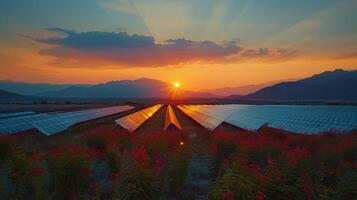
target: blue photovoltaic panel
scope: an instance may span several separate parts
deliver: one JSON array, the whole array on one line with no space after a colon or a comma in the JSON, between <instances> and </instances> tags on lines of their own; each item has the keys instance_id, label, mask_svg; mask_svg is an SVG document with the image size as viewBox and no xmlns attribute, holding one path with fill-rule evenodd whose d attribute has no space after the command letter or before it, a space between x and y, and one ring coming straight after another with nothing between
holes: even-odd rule
<instances>
[{"instance_id":1,"label":"blue photovoltaic panel","mask_svg":"<svg viewBox=\"0 0 357 200\"><path fill-rule=\"evenodd\" d=\"M33 128L34 128L32 124L34 122L42 119L46 117L48 115L44 113L42 114L25 115L23 116L13 117L0 119L0 134L12 134L17 132L29 130Z\"/></svg>"},{"instance_id":2,"label":"blue photovoltaic panel","mask_svg":"<svg viewBox=\"0 0 357 200\"><path fill-rule=\"evenodd\" d=\"M117 113L126 111L135 108L131 106L115 106L117 107L100 108L96 109L92 109L80 111L62 113L52 114L45 118L41 120L34 122L33 126L46 135L52 135L59 132L63 131L75 124L94 119L100 118L106 116L112 115Z\"/></svg>"},{"instance_id":3,"label":"blue photovoltaic panel","mask_svg":"<svg viewBox=\"0 0 357 200\"><path fill-rule=\"evenodd\" d=\"M37 129L46 135L51 135L63 131L77 123L102 117L129 110L135 107L131 106L117 106L113 107L101 108L95 109L91 109L79 111L69 112L62 112L46 114L47 113L29 115L0 119L0 134L10 134L35 128Z\"/></svg>"},{"instance_id":4,"label":"blue photovoltaic panel","mask_svg":"<svg viewBox=\"0 0 357 200\"><path fill-rule=\"evenodd\" d=\"M31 111L26 111L24 112L20 112L4 113L0 113L0 118L14 117L19 116L26 115L35 114L35 112Z\"/></svg>"},{"instance_id":5,"label":"blue photovoltaic panel","mask_svg":"<svg viewBox=\"0 0 357 200\"><path fill-rule=\"evenodd\" d=\"M263 105L255 106L237 105L231 116L226 121L235 125L239 126L241 122L248 118L252 119L252 124L247 127L249 129L257 129L262 124L267 123L269 127L280 128L293 132L304 133L311 133L309 134L331 131L341 132L350 131L356 128L357 124L357 107L349 106L318 106L296 105Z\"/></svg>"},{"instance_id":6,"label":"blue photovoltaic panel","mask_svg":"<svg viewBox=\"0 0 357 200\"><path fill-rule=\"evenodd\" d=\"M357 125L357 107L353 106L319 106L315 105L311 106L307 105L243 105L234 104L230 105L214 105L178 106L187 110L185 112L198 113L203 113L210 117L218 119L216 123L220 121L225 121L239 127L250 130L258 130L262 125L266 124L271 127L278 128L293 132L313 134L329 131L344 132L356 129ZM188 114L198 122L203 120L194 118L198 118L192 114ZM211 129L216 126L211 126Z\"/></svg>"}]
</instances>

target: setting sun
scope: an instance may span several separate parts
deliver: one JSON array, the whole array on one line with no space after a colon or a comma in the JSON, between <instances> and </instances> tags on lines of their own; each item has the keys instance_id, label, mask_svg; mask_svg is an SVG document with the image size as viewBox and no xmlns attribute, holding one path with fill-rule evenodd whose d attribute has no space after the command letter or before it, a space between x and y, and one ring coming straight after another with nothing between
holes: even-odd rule
<instances>
[{"instance_id":1,"label":"setting sun","mask_svg":"<svg viewBox=\"0 0 357 200\"><path fill-rule=\"evenodd\" d=\"M179 82L174 82L174 87L179 88L181 85Z\"/></svg>"}]
</instances>

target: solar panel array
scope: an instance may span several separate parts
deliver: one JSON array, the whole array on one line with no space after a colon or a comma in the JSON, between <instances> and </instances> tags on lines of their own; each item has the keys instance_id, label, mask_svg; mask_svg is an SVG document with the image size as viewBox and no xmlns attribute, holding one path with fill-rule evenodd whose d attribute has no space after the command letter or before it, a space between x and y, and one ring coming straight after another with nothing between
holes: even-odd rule
<instances>
[{"instance_id":1,"label":"solar panel array","mask_svg":"<svg viewBox=\"0 0 357 200\"><path fill-rule=\"evenodd\" d=\"M271 127L278 128L293 132L313 134L332 130L338 132L350 131L356 129L357 125L357 107L353 106L325 106L291 105L236 105L214 105L178 106L185 109L182 110L195 120L209 129L212 130L219 125L206 124L207 119L213 118L216 119L216 123L222 122L224 121L239 127L250 130L256 130L265 124ZM204 117L197 118L201 115Z\"/></svg>"},{"instance_id":2,"label":"solar panel array","mask_svg":"<svg viewBox=\"0 0 357 200\"><path fill-rule=\"evenodd\" d=\"M169 127L173 126L180 130L182 130L182 128L171 106L169 104L167 107L165 118L165 123L164 130L166 131Z\"/></svg>"},{"instance_id":3,"label":"solar panel array","mask_svg":"<svg viewBox=\"0 0 357 200\"><path fill-rule=\"evenodd\" d=\"M247 126L248 129L254 129L266 123L271 127L277 128L281 128L288 131L302 133L310 133L310 134L328 131L344 132L354 130L357 126L357 107L351 106L327 106L287 105L272 105L250 106L241 107L237 105L235 106L240 109L234 111L230 117L226 121L233 124L238 125L241 123ZM247 118L254 122L250 124L246 123Z\"/></svg>"},{"instance_id":4,"label":"solar panel array","mask_svg":"<svg viewBox=\"0 0 357 200\"><path fill-rule=\"evenodd\" d=\"M157 104L157 105L141 110L132 114L128 115L114 121L117 123L117 124L131 132L135 131L140 126L153 115L162 107L162 104Z\"/></svg>"},{"instance_id":5,"label":"solar panel array","mask_svg":"<svg viewBox=\"0 0 357 200\"><path fill-rule=\"evenodd\" d=\"M0 122L0 133L5 134L10 134L35 128L42 132L43 134L47 135L51 135L65 130L75 124L86 121L102 117L129 110L134 108L131 106L114 106L116 107L111 107L92 109L78 111L47 114L46 113L40 114L28 115L16 117L1 119Z\"/></svg>"}]
</instances>

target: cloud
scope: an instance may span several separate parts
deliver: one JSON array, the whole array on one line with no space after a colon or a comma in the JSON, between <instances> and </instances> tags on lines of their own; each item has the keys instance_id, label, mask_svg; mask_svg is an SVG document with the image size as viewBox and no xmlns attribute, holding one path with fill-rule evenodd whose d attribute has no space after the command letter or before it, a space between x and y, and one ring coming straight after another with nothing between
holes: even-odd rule
<instances>
[{"instance_id":1,"label":"cloud","mask_svg":"<svg viewBox=\"0 0 357 200\"><path fill-rule=\"evenodd\" d=\"M275 49L264 48L260 48L258 49L249 49L242 51L241 56L242 58L251 59L258 59L277 60L285 60L290 59L296 56L298 52L294 51L290 51L286 49L279 48Z\"/></svg>"},{"instance_id":2,"label":"cloud","mask_svg":"<svg viewBox=\"0 0 357 200\"><path fill-rule=\"evenodd\" d=\"M131 35L126 32L99 32L95 31L89 32L77 32L70 30L59 28L48 28L49 33L56 33L56 35L49 37L31 38L36 41L48 46L40 50L40 54L55 57L56 59L55 65L66 67L67 66L73 67L96 66L100 67L113 66L125 68L140 67L153 67L172 66L196 62L203 62L207 63L212 62L220 63L231 62L236 62L249 60L268 61L280 61L290 59L296 56L296 52L283 49L257 48L259 49L244 48L238 45L239 40L225 41L221 44L210 41L195 41L182 38L176 39L169 39L160 43L156 42L154 37L136 34Z\"/></svg>"},{"instance_id":3,"label":"cloud","mask_svg":"<svg viewBox=\"0 0 357 200\"><path fill-rule=\"evenodd\" d=\"M233 43L223 44L221 45L211 41L195 41L184 39L169 39L162 43L157 43L153 37L135 34L131 35L125 32L79 32L58 28L51 28L47 31L56 32L64 36L63 37L37 38L36 41L50 45L49 47L41 50L40 53L44 55L49 55L64 60L90 61L96 64L101 64L118 65L124 67L151 67L173 65L191 62L217 60L227 56L236 54L240 52L242 48Z\"/></svg>"}]
</instances>

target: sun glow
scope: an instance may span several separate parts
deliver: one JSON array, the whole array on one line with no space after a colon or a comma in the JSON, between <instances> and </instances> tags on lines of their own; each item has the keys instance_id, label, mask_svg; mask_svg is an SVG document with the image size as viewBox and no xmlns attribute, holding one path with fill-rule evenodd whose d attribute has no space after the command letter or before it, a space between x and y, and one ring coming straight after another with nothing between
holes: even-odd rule
<instances>
[{"instance_id":1,"label":"sun glow","mask_svg":"<svg viewBox=\"0 0 357 200\"><path fill-rule=\"evenodd\" d=\"M174 82L174 87L176 88L180 88L181 84L178 82Z\"/></svg>"}]
</instances>

